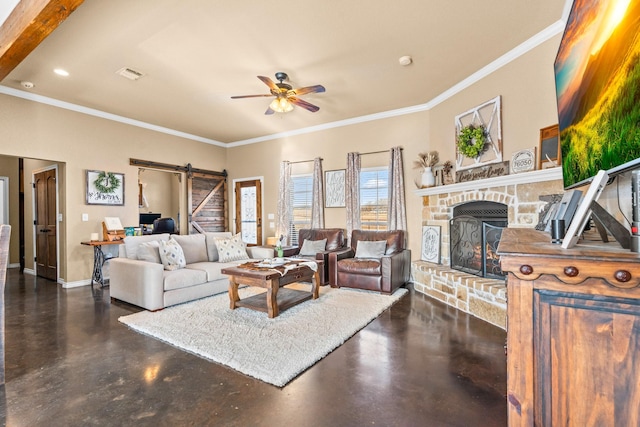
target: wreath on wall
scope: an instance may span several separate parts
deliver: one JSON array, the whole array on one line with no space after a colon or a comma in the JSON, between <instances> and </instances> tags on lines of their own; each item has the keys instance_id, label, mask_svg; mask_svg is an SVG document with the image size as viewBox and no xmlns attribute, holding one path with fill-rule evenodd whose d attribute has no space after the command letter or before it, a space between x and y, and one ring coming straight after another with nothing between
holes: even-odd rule
<instances>
[{"instance_id":1,"label":"wreath on wall","mask_svg":"<svg viewBox=\"0 0 640 427\"><path fill-rule=\"evenodd\" d=\"M102 171L98 175L94 182L95 188L100 192L109 194L115 192L119 188L121 184L120 180L114 173L110 172L106 172Z\"/></svg>"},{"instance_id":2,"label":"wreath on wall","mask_svg":"<svg viewBox=\"0 0 640 427\"><path fill-rule=\"evenodd\" d=\"M483 152L486 147L487 136L485 127L482 125L475 126L477 125L470 124L462 128L457 137L457 146L460 153L469 158L476 158Z\"/></svg>"}]
</instances>

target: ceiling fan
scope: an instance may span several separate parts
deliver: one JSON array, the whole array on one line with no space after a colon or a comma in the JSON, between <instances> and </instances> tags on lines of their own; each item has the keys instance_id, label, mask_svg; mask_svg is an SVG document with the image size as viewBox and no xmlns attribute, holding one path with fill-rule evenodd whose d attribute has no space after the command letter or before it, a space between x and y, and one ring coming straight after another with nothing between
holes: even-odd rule
<instances>
[{"instance_id":1,"label":"ceiling fan","mask_svg":"<svg viewBox=\"0 0 640 427\"><path fill-rule=\"evenodd\" d=\"M311 112L317 112L319 107L301 99L297 96L313 93L318 93L325 92L325 88L321 85L310 86L297 89L293 89L291 85L282 82L288 79L288 75L283 72L278 72L274 75L279 82L275 84L269 77L261 76L256 76L270 88L270 94L235 96L230 97L233 99L257 97L266 97L275 96L276 98L270 104L265 113L266 115L270 115L276 112L288 112L292 110L294 104Z\"/></svg>"}]
</instances>

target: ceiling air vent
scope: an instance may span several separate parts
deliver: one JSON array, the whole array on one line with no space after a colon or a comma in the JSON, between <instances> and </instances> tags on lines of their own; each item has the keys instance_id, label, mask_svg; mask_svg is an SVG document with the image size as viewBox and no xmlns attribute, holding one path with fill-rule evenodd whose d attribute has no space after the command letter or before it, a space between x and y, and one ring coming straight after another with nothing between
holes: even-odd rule
<instances>
[{"instance_id":1,"label":"ceiling air vent","mask_svg":"<svg viewBox=\"0 0 640 427\"><path fill-rule=\"evenodd\" d=\"M121 76L134 81L139 79L144 76L144 74L138 71L134 70L130 68L125 67L115 72Z\"/></svg>"}]
</instances>

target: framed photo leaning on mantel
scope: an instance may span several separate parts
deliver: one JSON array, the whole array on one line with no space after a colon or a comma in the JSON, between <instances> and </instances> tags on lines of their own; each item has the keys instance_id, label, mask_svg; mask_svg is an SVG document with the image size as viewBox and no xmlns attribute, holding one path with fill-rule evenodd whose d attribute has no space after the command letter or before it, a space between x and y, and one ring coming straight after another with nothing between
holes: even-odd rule
<instances>
[{"instance_id":1,"label":"framed photo leaning on mantel","mask_svg":"<svg viewBox=\"0 0 640 427\"><path fill-rule=\"evenodd\" d=\"M538 169L546 169L552 167L560 166L561 158L561 147L559 141L559 127L558 124L543 128L540 131L540 141L538 161Z\"/></svg>"},{"instance_id":2,"label":"framed photo leaning on mantel","mask_svg":"<svg viewBox=\"0 0 640 427\"><path fill-rule=\"evenodd\" d=\"M109 205L124 206L124 174L104 171L86 170L86 204L91 205Z\"/></svg>"},{"instance_id":3,"label":"framed photo leaning on mantel","mask_svg":"<svg viewBox=\"0 0 640 427\"><path fill-rule=\"evenodd\" d=\"M344 168L339 170L335 170L325 171L325 208L346 207L345 196L345 179L346 171Z\"/></svg>"}]
</instances>

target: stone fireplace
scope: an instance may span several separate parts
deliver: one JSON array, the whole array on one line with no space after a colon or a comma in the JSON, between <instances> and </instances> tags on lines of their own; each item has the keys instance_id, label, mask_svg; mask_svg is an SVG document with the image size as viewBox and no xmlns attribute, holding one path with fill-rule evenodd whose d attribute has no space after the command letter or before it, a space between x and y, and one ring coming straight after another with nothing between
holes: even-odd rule
<instances>
[{"instance_id":1,"label":"stone fireplace","mask_svg":"<svg viewBox=\"0 0 640 427\"><path fill-rule=\"evenodd\" d=\"M498 220L504 226L534 228L538 222L538 217L547 202L541 200L540 196L563 193L561 168L553 168L518 174L416 190L415 193L423 198L422 225L439 225L441 229L441 263L437 264L416 260L412 262L412 277L416 291L421 292L500 327L506 330L506 290L505 281L501 274L482 277L467 270L453 269L451 255L453 246L460 231L451 226L454 217L462 216L471 217L475 215L457 214L469 208L475 209L478 205L468 203L477 202L491 202L490 207L502 206L506 213L505 219ZM491 226L496 222L491 213L474 222L466 232L475 232L474 228L488 230L488 239L478 245L474 245L473 253L486 252L487 242L494 250L498 247L495 237L496 232L489 227L481 226L483 222ZM499 261L494 255L489 255L489 271Z\"/></svg>"}]
</instances>

